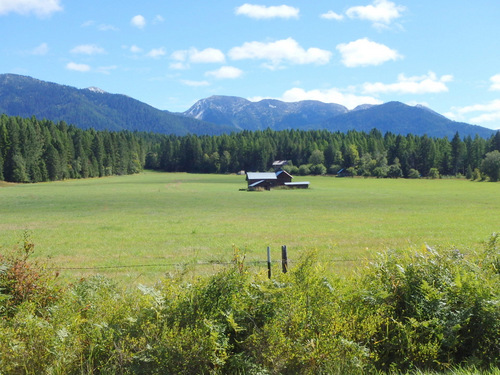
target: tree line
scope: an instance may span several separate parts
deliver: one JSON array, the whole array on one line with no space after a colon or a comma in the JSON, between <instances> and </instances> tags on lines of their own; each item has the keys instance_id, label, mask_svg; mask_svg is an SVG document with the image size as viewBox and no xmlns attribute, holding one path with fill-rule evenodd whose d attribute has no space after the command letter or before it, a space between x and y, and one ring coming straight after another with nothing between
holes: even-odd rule
<instances>
[{"instance_id":1,"label":"tree line","mask_svg":"<svg viewBox=\"0 0 500 375\"><path fill-rule=\"evenodd\" d=\"M146 157L145 168L172 172L177 171L201 173L233 173L241 170L250 171L268 171L274 160L289 160L287 170L293 174L305 175L312 174L335 174L342 170L348 171L349 175L356 175L380 177L436 177L440 175L463 175L469 178L480 178L482 169L486 172L489 166L485 163L486 155L492 154L493 166L500 170L500 131L488 138L466 136L463 140L457 132L453 139L411 135L399 135L388 132L384 135L374 128L370 133L354 131L345 133L322 130L310 131L293 130L273 131L268 129L264 131L244 131L227 135L213 136L160 136L161 142L153 144Z\"/></svg>"},{"instance_id":2,"label":"tree line","mask_svg":"<svg viewBox=\"0 0 500 375\"><path fill-rule=\"evenodd\" d=\"M38 182L80 178L97 177L136 173L142 170L144 163L146 149L143 138L139 137L128 131L112 132L107 131L83 130L62 121L56 124L48 120L38 120L34 117L30 118L10 117L3 114L0 118L0 180L15 182Z\"/></svg>"},{"instance_id":3,"label":"tree line","mask_svg":"<svg viewBox=\"0 0 500 375\"><path fill-rule=\"evenodd\" d=\"M212 136L187 135L183 136L124 131L114 132L109 131L83 130L62 121L58 123L32 118L10 117L3 114L0 118L0 180L15 182L36 182L139 173L143 168L171 172L210 173L234 173L240 171L268 171L274 160L288 160L287 170L292 174L336 174L341 170L351 175L398 178L437 177L441 175L462 175L472 179L483 179L487 175L492 182L500 179L500 131L486 139L478 136L461 138L457 132L452 139L412 135L399 135L388 132L384 134L375 129L369 132L350 131L346 133L321 130L248 131Z\"/></svg>"}]
</instances>

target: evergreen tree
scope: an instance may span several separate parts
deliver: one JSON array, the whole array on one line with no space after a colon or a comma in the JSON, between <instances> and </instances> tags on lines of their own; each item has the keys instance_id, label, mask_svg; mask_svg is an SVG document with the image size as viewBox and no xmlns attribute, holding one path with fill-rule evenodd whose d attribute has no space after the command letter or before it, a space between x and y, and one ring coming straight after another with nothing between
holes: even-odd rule
<instances>
[{"instance_id":1,"label":"evergreen tree","mask_svg":"<svg viewBox=\"0 0 500 375\"><path fill-rule=\"evenodd\" d=\"M59 154L55 147L51 144L49 144L45 153L45 157L48 176L49 180L54 181L60 179L62 172L60 166L60 159Z\"/></svg>"}]
</instances>

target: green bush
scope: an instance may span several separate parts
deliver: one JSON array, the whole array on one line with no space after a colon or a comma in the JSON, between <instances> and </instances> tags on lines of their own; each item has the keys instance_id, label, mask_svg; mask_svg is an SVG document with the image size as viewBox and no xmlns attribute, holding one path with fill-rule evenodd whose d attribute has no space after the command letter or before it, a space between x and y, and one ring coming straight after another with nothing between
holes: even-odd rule
<instances>
[{"instance_id":1,"label":"green bush","mask_svg":"<svg viewBox=\"0 0 500 375\"><path fill-rule=\"evenodd\" d=\"M411 371L416 374L426 371L454 371L459 368L493 371L500 366L500 236L494 233L481 251L465 254L455 249L434 249L427 247L405 251L392 251L379 255L376 261L349 277L336 278L324 269L314 253L306 253L284 274L277 274L269 281L265 272L253 274L246 268L243 257L236 251L233 264L215 274L184 281L182 274L166 278L153 287L146 286L125 290L106 278L98 276L80 280L58 291L57 298L45 300L52 280L35 277L37 288L7 309L0 320L0 372L8 374L356 374ZM10 264L3 258L0 271L4 278ZM25 258L24 270L36 270L34 264ZM12 301L11 294L4 301Z\"/></svg>"},{"instance_id":2,"label":"green bush","mask_svg":"<svg viewBox=\"0 0 500 375\"><path fill-rule=\"evenodd\" d=\"M429 170L428 177L432 179L436 179L440 178L439 170L436 168L432 168Z\"/></svg>"},{"instance_id":3,"label":"green bush","mask_svg":"<svg viewBox=\"0 0 500 375\"><path fill-rule=\"evenodd\" d=\"M418 170L412 169L410 169L408 173L408 178L415 179L417 179L421 177L420 172L419 174Z\"/></svg>"},{"instance_id":4,"label":"green bush","mask_svg":"<svg viewBox=\"0 0 500 375\"><path fill-rule=\"evenodd\" d=\"M308 164L302 164L304 165L300 165L298 170L298 174L302 176L309 175L311 172L310 167L312 166Z\"/></svg>"},{"instance_id":5,"label":"green bush","mask_svg":"<svg viewBox=\"0 0 500 375\"><path fill-rule=\"evenodd\" d=\"M475 257L466 256L455 249L436 251L428 247L412 253L404 252L391 252L384 254L378 262L374 264L364 278L363 287L358 298L367 304L364 319L377 322L378 328L369 345L377 367L383 370L420 368L442 370L451 365L467 363L485 366L492 364L499 365L498 353L500 342L499 278L492 275L490 267L486 267Z\"/></svg>"}]
</instances>

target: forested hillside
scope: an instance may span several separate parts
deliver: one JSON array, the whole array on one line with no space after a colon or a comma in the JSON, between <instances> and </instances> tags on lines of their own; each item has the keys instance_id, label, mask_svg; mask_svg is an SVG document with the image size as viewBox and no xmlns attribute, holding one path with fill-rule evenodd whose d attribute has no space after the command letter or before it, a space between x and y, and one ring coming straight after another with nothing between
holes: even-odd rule
<instances>
[{"instance_id":1,"label":"forested hillside","mask_svg":"<svg viewBox=\"0 0 500 375\"><path fill-rule=\"evenodd\" d=\"M500 131L486 139L477 136L461 138L457 132L453 138L433 138L427 136L384 134L374 129L368 133L355 131L342 132L289 130L279 131L268 130L252 132L247 131L217 136L180 136L122 131L118 132L85 130L60 122L56 124L47 120L38 120L34 117L27 119L2 115L0 119L0 180L15 182L33 182L137 173L143 168L166 171L206 173L234 173L240 171L267 171L274 160L289 160L288 170L293 174L335 174L340 170L345 170L350 175L399 178L437 177L441 175L462 175L475 179L483 179L486 175L493 181L500 179ZM492 163L484 163L492 158Z\"/></svg>"},{"instance_id":2,"label":"forested hillside","mask_svg":"<svg viewBox=\"0 0 500 375\"><path fill-rule=\"evenodd\" d=\"M47 82L24 76L11 74L0 74L0 112L12 116L45 118L55 122L64 121L83 129L93 128L99 130L118 131L122 130L151 132L167 134L185 135L189 133L198 134L218 134L237 130L233 127L217 125L165 111L160 110L125 95L111 94L97 88L83 89Z\"/></svg>"}]
</instances>

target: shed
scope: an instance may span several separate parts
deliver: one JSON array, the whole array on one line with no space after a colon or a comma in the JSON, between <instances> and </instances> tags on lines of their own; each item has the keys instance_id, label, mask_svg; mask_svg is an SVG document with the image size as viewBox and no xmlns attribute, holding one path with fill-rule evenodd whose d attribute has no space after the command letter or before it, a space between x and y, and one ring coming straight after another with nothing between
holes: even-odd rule
<instances>
[{"instance_id":1,"label":"shed","mask_svg":"<svg viewBox=\"0 0 500 375\"><path fill-rule=\"evenodd\" d=\"M302 182L288 182L284 184L286 187L293 188L307 189L309 186L310 182L308 181L304 181Z\"/></svg>"}]
</instances>

